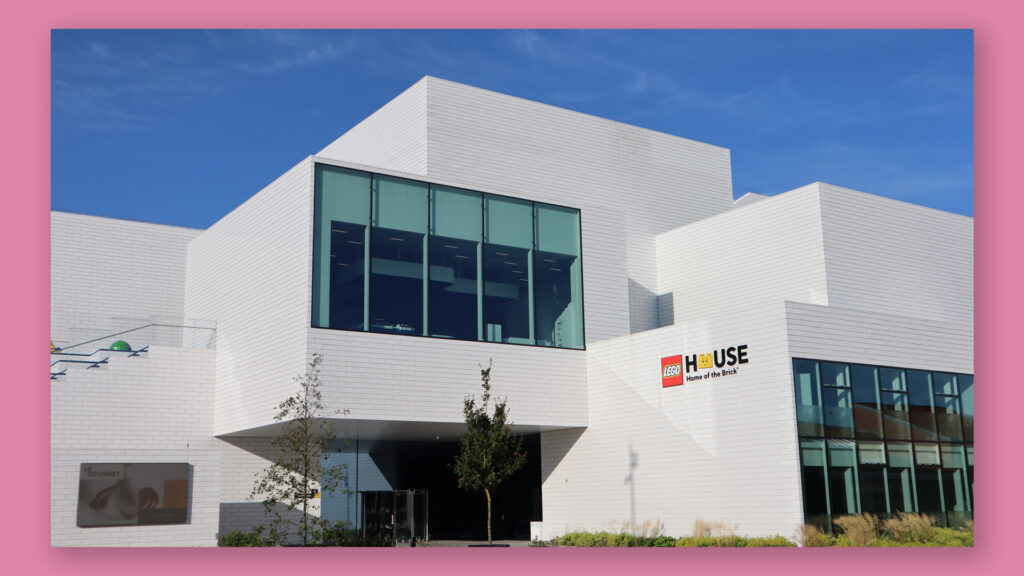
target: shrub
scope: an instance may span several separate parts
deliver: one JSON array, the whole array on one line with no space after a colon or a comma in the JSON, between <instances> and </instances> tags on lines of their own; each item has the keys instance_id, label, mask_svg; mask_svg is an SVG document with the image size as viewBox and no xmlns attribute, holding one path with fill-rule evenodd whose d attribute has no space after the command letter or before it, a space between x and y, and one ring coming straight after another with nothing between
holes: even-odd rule
<instances>
[{"instance_id":1,"label":"shrub","mask_svg":"<svg viewBox=\"0 0 1024 576\"><path fill-rule=\"evenodd\" d=\"M393 537L388 534L371 534L364 537L358 530L348 529L346 523L339 521L324 528L321 534L321 545L331 547L393 547L395 543Z\"/></svg>"},{"instance_id":2,"label":"shrub","mask_svg":"<svg viewBox=\"0 0 1024 576\"><path fill-rule=\"evenodd\" d=\"M900 512L897 516L886 520L884 524L884 529L891 538L899 542L922 544L932 539L934 532L934 522L930 516L923 514L911 514Z\"/></svg>"},{"instance_id":3,"label":"shrub","mask_svg":"<svg viewBox=\"0 0 1024 576\"><path fill-rule=\"evenodd\" d=\"M847 547L851 546L851 539L845 534L832 535L824 533L816 526L812 524L804 524L797 529L797 542L804 547Z\"/></svg>"},{"instance_id":4,"label":"shrub","mask_svg":"<svg viewBox=\"0 0 1024 576\"><path fill-rule=\"evenodd\" d=\"M796 543L780 535L774 535L776 536L748 538L746 544L747 547L794 547L798 545Z\"/></svg>"},{"instance_id":5,"label":"shrub","mask_svg":"<svg viewBox=\"0 0 1024 576\"><path fill-rule=\"evenodd\" d=\"M277 544L276 532L272 530L266 535L264 535L265 527L262 525L257 525L253 530L246 532L239 530L232 531L225 534L217 534L217 545L220 547L262 547L273 546Z\"/></svg>"},{"instance_id":6,"label":"shrub","mask_svg":"<svg viewBox=\"0 0 1024 576\"><path fill-rule=\"evenodd\" d=\"M664 536L659 536L651 541L651 546L656 547L674 547L676 544L676 539L672 537L662 535Z\"/></svg>"},{"instance_id":7,"label":"shrub","mask_svg":"<svg viewBox=\"0 0 1024 576\"><path fill-rule=\"evenodd\" d=\"M852 546L857 547L863 547L872 546L878 538L878 518L871 514L863 514L859 515L852 515L836 518L834 522L850 540Z\"/></svg>"}]
</instances>

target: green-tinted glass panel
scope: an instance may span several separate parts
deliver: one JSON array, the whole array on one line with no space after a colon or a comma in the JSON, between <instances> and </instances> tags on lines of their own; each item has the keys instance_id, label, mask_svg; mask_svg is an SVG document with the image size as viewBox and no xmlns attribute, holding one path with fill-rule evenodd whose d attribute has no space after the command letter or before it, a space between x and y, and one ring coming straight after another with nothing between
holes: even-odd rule
<instances>
[{"instance_id":1,"label":"green-tinted glass panel","mask_svg":"<svg viewBox=\"0 0 1024 576\"><path fill-rule=\"evenodd\" d=\"M938 439L937 430L935 421L930 373L917 370L906 370L906 377L910 408L910 419L912 435L912 439L916 441L933 441Z\"/></svg>"},{"instance_id":2,"label":"green-tinted glass panel","mask_svg":"<svg viewBox=\"0 0 1024 576\"><path fill-rule=\"evenodd\" d=\"M806 522L817 526L823 530L829 530L830 525L829 512L828 484L826 474L826 462L824 441L819 440L801 440L802 482L804 501L804 510Z\"/></svg>"},{"instance_id":3,"label":"green-tinted glass panel","mask_svg":"<svg viewBox=\"0 0 1024 576\"><path fill-rule=\"evenodd\" d=\"M533 233L533 206L530 202L484 195L484 235L483 264L484 286L484 336L487 341L523 344L535 344L534 306L533 297L534 266Z\"/></svg>"},{"instance_id":4,"label":"green-tinted glass panel","mask_svg":"<svg viewBox=\"0 0 1024 576\"><path fill-rule=\"evenodd\" d=\"M536 341L538 345L580 349L584 347L582 290L582 275L580 245L580 214L578 210L540 204L535 204L535 211L534 301L536 321Z\"/></svg>"},{"instance_id":5,"label":"green-tinted glass panel","mask_svg":"<svg viewBox=\"0 0 1024 576\"><path fill-rule=\"evenodd\" d=\"M915 464L918 466L940 466L939 448L937 444L925 443L914 443Z\"/></svg>"},{"instance_id":6,"label":"green-tinted glass panel","mask_svg":"<svg viewBox=\"0 0 1024 576\"><path fill-rule=\"evenodd\" d=\"M852 442L840 442L828 441L829 466L828 470L830 505L832 515L855 514L859 512L856 476L857 472L854 446Z\"/></svg>"},{"instance_id":7,"label":"green-tinted glass panel","mask_svg":"<svg viewBox=\"0 0 1024 576\"><path fill-rule=\"evenodd\" d=\"M888 510L888 500L885 482L886 463L885 448L883 442L858 442L858 480L861 511L876 514L886 514Z\"/></svg>"},{"instance_id":8,"label":"green-tinted glass panel","mask_svg":"<svg viewBox=\"0 0 1024 576\"><path fill-rule=\"evenodd\" d=\"M936 395L934 400L935 404L935 415L939 439L945 441L963 441L963 436L961 425L960 400L955 396L944 396Z\"/></svg>"},{"instance_id":9,"label":"green-tinted glass panel","mask_svg":"<svg viewBox=\"0 0 1024 576\"><path fill-rule=\"evenodd\" d=\"M482 193L435 185L431 185L430 228L430 233L437 236L461 239L477 242L481 242L483 221L482 214Z\"/></svg>"},{"instance_id":10,"label":"green-tinted glass panel","mask_svg":"<svg viewBox=\"0 0 1024 576\"><path fill-rule=\"evenodd\" d=\"M888 462L887 479L890 512L916 512L914 472L912 446L908 444L898 443L889 443L887 447Z\"/></svg>"},{"instance_id":11,"label":"green-tinted glass panel","mask_svg":"<svg viewBox=\"0 0 1024 576\"><path fill-rule=\"evenodd\" d=\"M874 439L883 439L883 420L878 391L877 372L876 367L861 365L852 365L850 369L854 403L853 412L856 434L857 438Z\"/></svg>"},{"instance_id":12,"label":"green-tinted glass panel","mask_svg":"<svg viewBox=\"0 0 1024 576\"><path fill-rule=\"evenodd\" d=\"M431 186L430 199L430 232L429 247L430 257L429 332L431 336L480 341L483 337L482 310L482 194L474 192L438 186Z\"/></svg>"},{"instance_id":13,"label":"green-tinted glass panel","mask_svg":"<svg viewBox=\"0 0 1024 576\"><path fill-rule=\"evenodd\" d=\"M858 451L859 463L862 465L885 465L886 461L884 444L881 442L858 442Z\"/></svg>"},{"instance_id":14,"label":"green-tinted glass panel","mask_svg":"<svg viewBox=\"0 0 1024 576\"><path fill-rule=\"evenodd\" d=\"M880 398L882 407L884 431L885 438L891 440L911 440L909 402L906 387L905 375L903 370L888 368L879 368Z\"/></svg>"},{"instance_id":15,"label":"green-tinted glass panel","mask_svg":"<svg viewBox=\"0 0 1024 576\"><path fill-rule=\"evenodd\" d=\"M824 431L817 371L817 363L813 361L794 359L793 364L798 432L799 436L823 436Z\"/></svg>"},{"instance_id":16,"label":"green-tinted glass panel","mask_svg":"<svg viewBox=\"0 0 1024 576\"><path fill-rule=\"evenodd\" d=\"M850 387L849 366L846 364L842 364L827 362L820 362L820 368L822 385L836 387Z\"/></svg>"},{"instance_id":17,"label":"green-tinted glass panel","mask_svg":"<svg viewBox=\"0 0 1024 576\"><path fill-rule=\"evenodd\" d=\"M850 387L849 367L847 365L827 362L819 362L819 370L821 375L822 391L822 402L824 414L825 436L837 438L854 438L853 397Z\"/></svg>"},{"instance_id":18,"label":"green-tinted glass panel","mask_svg":"<svg viewBox=\"0 0 1024 576\"><path fill-rule=\"evenodd\" d=\"M403 334L425 334L427 325L427 271L428 185L419 182L383 176L374 176L373 193L371 248L371 267L370 331Z\"/></svg>"},{"instance_id":19,"label":"green-tinted glass panel","mask_svg":"<svg viewBox=\"0 0 1024 576\"><path fill-rule=\"evenodd\" d=\"M933 372L932 375L932 382L935 395L957 395L957 388L955 375L947 373Z\"/></svg>"},{"instance_id":20,"label":"green-tinted glass panel","mask_svg":"<svg viewBox=\"0 0 1024 576\"><path fill-rule=\"evenodd\" d=\"M370 174L318 164L315 171L315 203L313 257L312 326L321 327L366 330L366 319L367 280L370 207Z\"/></svg>"},{"instance_id":21,"label":"green-tinted glass panel","mask_svg":"<svg viewBox=\"0 0 1024 576\"><path fill-rule=\"evenodd\" d=\"M373 220L372 225L376 228L413 232L426 234L428 225L427 211L428 205L427 184L410 180L385 176L375 175L373 189Z\"/></svg>"},{"instance_id":22,"label":"green-tinted glass panel","mask_svg":"<svg viewBox=\"0 0 1024 576\"><path fill-rule=\"evenodd\" d=\"M958 380L960 394L962 414L964 439L965 442L974 442L974 411L973 390L974 376L962 374L957 376Z\"/></svg>"},{"instance_id":23,"label":"green-tinted glass panel","mask_svg":"<svg viewBox=\"0 0 1024 576\"><path fill-rule=\"evenodd\" d=\"M532 202L489 195L484 195L485 231L485 243L533 250L533 211Z\"/></svg>"}]
</instances>

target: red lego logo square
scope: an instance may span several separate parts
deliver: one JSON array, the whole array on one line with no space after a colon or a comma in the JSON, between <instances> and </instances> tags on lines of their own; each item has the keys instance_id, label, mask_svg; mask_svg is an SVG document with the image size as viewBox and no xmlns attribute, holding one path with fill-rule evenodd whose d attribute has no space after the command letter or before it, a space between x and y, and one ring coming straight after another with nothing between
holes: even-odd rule
<instances>
[{"instance_id":1,"label":"red lego logo square","mask_svg":"<svg viewBox=\"0 0 1024 576\"><path fill-rule=\"evenodd\" d=\"M663 388L668 387L675 386L683 384L682 355L662 358L661 362L662 370L662 384Z\"/></svg>"}]
</instances>

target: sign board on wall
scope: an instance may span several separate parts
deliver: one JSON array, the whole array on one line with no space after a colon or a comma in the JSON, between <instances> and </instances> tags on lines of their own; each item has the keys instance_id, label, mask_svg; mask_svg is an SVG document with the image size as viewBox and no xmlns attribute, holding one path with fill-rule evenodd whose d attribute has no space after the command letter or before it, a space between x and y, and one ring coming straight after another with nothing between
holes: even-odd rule
<instances>
[{"instance_id":1,"label":"sign board on wall","mask_svg":"<svg viewBox=\"0 0 1024 576\"><path fill-rule=\"evenodd\" d=\"M80 473L77 515L77 526L84 527L177 524L186 523L189 498L189 463L83 463L80 467Z\"/></svg>"},{"instance_id":2,"label":"sign board on wall","mask_svg":"<svg viewBox=\"0 0 1024 576\"><path fill-rule=\"evenodd\" d=\"M739 371L739 365L748 363L747 350L748 346L742 345L725 347L708 353L669 356L661 358L662 376L662 388L681 385L686 381L694 381L736 375Z\"/></svg>"}]
</instances>

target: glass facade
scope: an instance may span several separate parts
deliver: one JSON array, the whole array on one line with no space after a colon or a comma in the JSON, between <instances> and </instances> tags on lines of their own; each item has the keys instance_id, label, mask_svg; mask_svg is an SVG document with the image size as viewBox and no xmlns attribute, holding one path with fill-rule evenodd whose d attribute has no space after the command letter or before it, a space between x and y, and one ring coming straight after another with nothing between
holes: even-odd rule
<instances>
[{"instance_id":1,"label":"glass facade","mask_svg":"<svg viewBox=\"0 0 1024 576\"><path fill-rule=\"evenodd\" d=\"M884 518L900 512L929 514L941 526L956 526L973 517L973 375L967 375L799 359L793 360L797 424L800 445L805 521L830 531L833 518L847 514L871 513Z\"/></svg>"},{"instance_id":2,"label":"glass facade","mask_svg":"<svg viewBox=\"0 0 1024 576\"><path fill-rule=\"evenodd\" d=\"M319 164L315 171L314 259L311 325L315 327L579 349L584 348L580 211L574 209Z\"/></svg>"}]
</instances>

